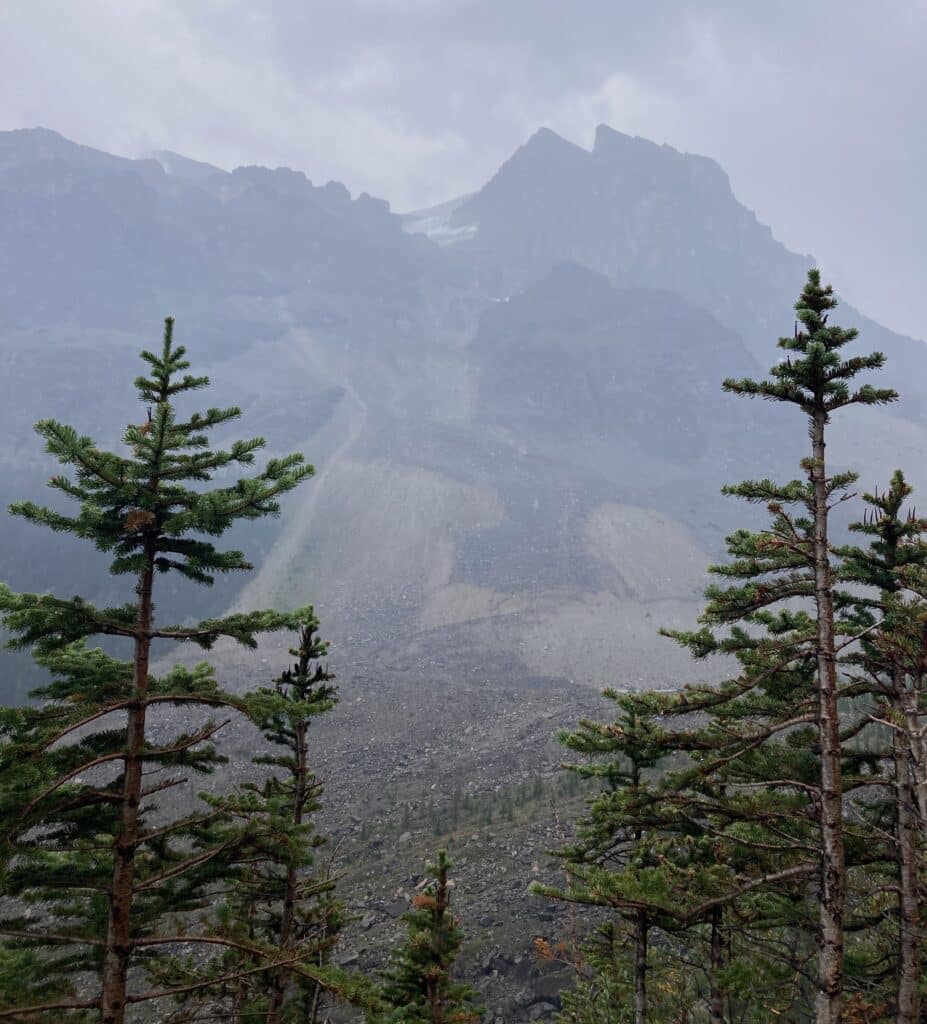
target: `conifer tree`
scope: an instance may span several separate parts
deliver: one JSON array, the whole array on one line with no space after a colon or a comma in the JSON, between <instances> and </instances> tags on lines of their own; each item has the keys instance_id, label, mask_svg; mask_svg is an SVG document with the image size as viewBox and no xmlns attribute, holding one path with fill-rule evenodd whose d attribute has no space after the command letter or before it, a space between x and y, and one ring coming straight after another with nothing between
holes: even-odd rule
<instances>
[{"instance_id":1,"label":"conifer tree","mask_svg":"<svg viewBox=\"0 0 927 1024\"><path fill-rule=\"evenodd\" d=\"M309 729L313 720L333 708L337 700L332 675L323 663L328 647L318 636L318 621L310 608L302 612L297 647L290 651L295 663L281 673L272 686L259 688L243 698L249 717L262 731L269 748L252 759L257 767L270 770L263 782L245 782L234 793L206 799L221 815L205 829L199 843L206 846L238 832L225 886L227 894L206 923L206 934L233 942L222 959L207 965L200 979L232 977L230 982L219 981L207 998L196 991L188 1002L209 1003L213 1013L231 1021L313 1024L318 1018L326 985L348 998L361 997L365 981L332 971L311 975L291 969L292 962L325 968L340 930L344 912L334 893L335 884L327 865L316 863L325 839L315 831L313 816L320 807L321 784L313 773L310 761ZM163 983L176 986L191 973L188 963L174 959L159 966ZM272 964L268 970L252 974L248 970L263 961Z\"/></svg>"},{"instance_id":2,"label":"conifer tree","mask_svg":"<svg viewBox=\"0 0 927 1024\"><path fill-rule=\"evenodd\" d=\"M629 996L634 986L628 958L625 953L622 930L617 922L607 921L599 927L577 952L563 951L561 957L576 971L576 981L561 996L561 1011L557 1018L560 1024L600 1024L605 1020L619 1024L632 1024L635 1009ZM559 951L536 941L536 951L542 959L555 960Z\"/></svg>"},{"instance_id":3,"label":"conifer tree","mask_svg":"<svg viewBox=\"0 0 927 1024\"><path fill-rule=\"evenodd\" d=\"M189 374L184 349L173 343L173 320L167 319L160 353L142 352L148 371L134 382L146 417L124 431L125 452L107 452L71 427L47 419L36 425L49 453L74 474L53 476L50 485L78 505L72 515L24 501L10 510L32 523L87 540L111 556L110 572L134 580L135 599L118 607L96 607L84 599L0 591L0 611L14 647L31 648L53 673L55 680L36 694L41 706L4 713L0 769L3 889L39 911L3 931L14 949L4 951L5 961L41 949L41 969L54 998L0 1011L0 1017L43 1020L88 1010L104 1024L123 1024L128 1005L165 994L159 991L129 992L129 973L173 937L163 934L165 916L199 907L229 850L223 843L190 852L190 836L214 810L165 818L154 797L180 784L189 772L208 771L218 760L210 741L222 725L201 712L240 705L218 687L208 666L174 669L158 679L150 673L151 646L157 640L193 643L207 650L222 636L253 648L259 633L291 626L291 617L274 611L243 612L186 626L155 619L156 578L169 572L206 586L218 575L251 568L240 551L221 551L211 542L238 521L278 514L278 498L313 473L300 454L271 459L261 473L226 484L209 486L217 475L252 465L263 440L236 441L226 449L211 449L207 434L239 416L236 407L186 413L177 404L208 384L208 378ZM129 643L132 658L124 662L83 645L91 636L113 637ZM156 712L170 706L181 708L187 726L171 737L164 722L153 728ZM67 975L89 971L88 997L75 996Z\"/></svg>"},{"instance_id":4,"label":"conifer tree","mask_svg":"<svg viewBox=\"0 0 927 1024\"><path fill-rule=\"evenodd\" d=\"M71 983L76 976L101 976L113 870L113 839L119 832L122 778L116 763L125 743L122 729L103 720L124 708L130 694L133 667L98 650L88 650L82 641L38 655L38 661L52 673L52 682L35 693L43 706L4 710L0 727L0 800L2 851L0 890L7 899L0 914L0 939L6 952L27 951L36 986L29 1001L12 995L12 976L0 969L0 1016L53 1019L84 1008L100 1019L99 992L89 999L77 999ZM221 843L190 856L189 842L204 818L201 810L174 816L167 825L149 821L158 810L154 797L184 783L190 776L207 774L223 761L208 741L220 724L206 720L198 727L174 735L169 741L150 745L145 752L145 813L140 824L132 925L142 957L165 913L194 912L228 852ZM207 665L191 670L181 667L149 682L148 705L156 710L170 704L185 709L221 706L234 711L234 702L222 696ZM52 1004L26 1010L42 990L58 993ZM87 729L96 720L102 727Z\"/></svg>"},{"instance_id":5,"label":"conifer tree","mask_svg":"<svg viewBox=\"0 0 927 1024\"><path fill-rule=\"evenodd\" d=\"M647 1021L648 950L651 930L658 918L667 919L656 893L647 891L646 875L655 862L646 846L655 833L631 811L644 786L644 771L654 768L663 751L652 718L641 713L633 698L609 690L604 694L621 709L614 724L602 724L584 719L574 733L561 732L560 741L571 750L596 759L568 766L583 777L601 780L604 790L592 800L587 817L580 825L577 843L561 852L569 884L563 889L535 884L532 889L535 893L574 902L610 907L625 919L633 952L630 974L632 979L633 1019L636 1024ZM608 929L609 951L615 950L615 927ZM601 954L600 945L594 942L591 953L598 958Z\"/></svg>"},{"instance_id":6,"label":"conifer tree","mask_svg":"<svg viewBox=\"0 0 927 1024\"><path fill-rule=\"evenodd\" d=\"M649 932L659 933L660 973L668 977L674 954L702 965L702 984L691 987L691 1006L701 1004L712 1022L720 1021L730 998L750 1001L752 991L737 991L741 962L749 959L753 983L760 972L767 978L766 1012L777 1012L782 1004L775 992L784 971L769 955L758 955L757 940L785 930L793 921L776 893L788 908L795 890L813 870L802 845L789 842L782 826L791 826L795 798L770 799L751 790L753 770L746 770L744 791L728 794L728 761L743 748L731 726L668 725L674 715L692 719L698 698L719 700L718 690L693 687L679 696L605 692L620 710L613 723L582 722L578 731L561 736L567 747L591 759L570 767L584 776L601 778L605 785L591 800L574 845L560 851L568 881L564 889L534 885L533 891L556 898L608 908L625 921L624 936L614 920L603 927L611 939L607 958L598 939L591 944L590 961L612 964L612 979L597 979L585 989L626 993L634 1024L664 1018L666 998L649 998L646 980L653 967L646 940ZM615 972L617 950L628 947L625 964ZM736 929L726 922L731 911L737 922ZM695 973L690 967L687 980L691 985Z\"/></svg>"},{"instance_id":7,"label":"conifer tree","mask_svg":"<svg viewBox=\"0 0 927 1024\"><path fill-rule=\"evenodd\" d=\"M738 530L727 540L731 561L712 569L724 581L709 588L700 630L670 634L698 659L723 653L736 659L738 673L719 686L688 686L679 694L627 695L622 702L649 725L650 741L662 755L683 759L683 765L653 784L593 802L585 825L599 827L597 863L571 875L583 884L569 896L620 908L642 906L667 932L684 927L708 931L710 975L726 982L709 981L709 1014L717 1019L725 987L755 1000L759 993L739 983L734 937L754 970L772 982L784 963L796 981L805 974L803 936L812 931L806 915L808 882L818 880L818 968L814 975L814 1015L819 1024L837 1024L843 990L845 903L848 864L872 868L886 861L885 843L864 822L853 829L848 850L843 825L845 795L872 785L871 756L852 744L869 722L859 714L842 723L838 711L837 653L858 638L860 623L850 596L836 591L836 566L828 534L830 506L847 498L854 474L828 475L825 459L826 427L832 413L848 405L892 402L895 393L865 385L852 392L848 384L860 371L881 367L881 354L843 359L841 350L856 334L827 323L836 300L813 269L795 308L802 326L778 343L787 353L766 381L728 380L726 391L795 404L808 420L812 453L802 463L806 478L779 485L765 479L726 488L727 493L769 506L770 524L759 531ZM599 753L634 763L626 718L594 728L602 738ZM643 892L640 855L628 841L629 832L660 853L660 866L649 875L650 893ZM764 1000L767 1013L800 1012L804 988L782 994L785 1004ZM620 871L607 863L609 839L626 847ZM687 849L706 851L703 861L686 862ZM727 965L722 964L722 931L728 935Z\"/></svg>"},{"instance_id":8,"label":"conifer tree","mask_svg":"<svg viewBox=\"0 0 927 1024\"><path fill-rule=\"evenodd\" d=\"M875 699L870 717L888 730L891 771L897 894L897 965L894 999L896 1024L913 1024L920 1019L922 852L924 833L918 825L917 747L925 711L924 664L924 620L927 610L922 599L907 589L918 586L927 565L927 521L903 510L912 490L901 471L895 472L886 491L863 495L869 509L863 519L850 528L870 539L869 547L847 546L841 550L843 579L861 586L854 593L861 635L860 648L845 659L861 671L860 686Z\"/></svg>"},{"instance_id":9,"label":"conifer tree","mask_svg":"<svg viewBox=\"0 0 927 1024\"><path fill-rule=\"evenodd\" d=\"M313 718L333 708L336 700L332 677L320 660L327 654L327 645L317 637L318 621L311 615L301 627L298 648L291 650L296 663L279 678L273 690L259 691L251 711L268 741L289 751L282 756L270 754L255 760L288 773L288 777L272 776L264 786L262 824L267 844L266 892L264 900L278 946L283 952L302 951L301 960L324 966L341 927L342 909L331 893L335 885L327 871L311 876L316 851L323 841L314 834L310 814L318 809L321 786L310 768L308 730ZM318 980L296 977L296 993L290 993L290 977L285 970L275 973L268 1003L267 1024L298 1020L303 1024L315 1024L323 988ZM280 906L278 927L274 905L279 898Z\"/></svg>"},{"instance_id":10,"label":"conifer tree","mask_svg":"<svg viewBox=\"0 0 927 1024\"><path fill-rule=\"evenodd\" d=\"M821 858L820 951L816 1024L839 1024L843 989L844 919L846 877L843 824L843 792L834 610L834 581L829 538L830 505L855 478L853 474L828 475L826 459L826 427L833 413L848 406L885 404L898 398L894 391L864 384L852 391L849 384L861 371L881 368L885 357L880 353L842 358L842 350L858 333L829 323L829 314L837 304L831 286L822 286L819 269L812 267L795 309L802 327L778 342L787 357L771 369L771 380L726 380L725 391L794 405L807 420L812 451L802 464L806 479L779 486L768 480L749 481L728 489L729 493L778 508L798 504L805 508L812 524L810 547L802 536L795 537L790 555L770 557L770 552L745 538L741 574L750 580L738 595L728 593L729 621L748 611L793 596L812 596L814 605L818 740L820 749ZM794 571L768 587L756 579L771 569L783 569L790 560Z\"/></svg>"},{"instance_id":11,"label":"conifer tree","mask_svg":"<svg viewBox=\"0 0 927 1024\"><path fill-rule=\"evenodd\" d=\"M476 1024L481 1016L471 986L453 981L453 971L462 941L460 927L450 908L451 887L448 877L451 863L444 850L439 850L436 862L426 866L432 881L423 891L414 897L412 909L403 916L407 929L407 941L394 953L392 965L384 972L383 998L391 1010L375 1018L376 1024Z\"/></svg>"}]
</instances>

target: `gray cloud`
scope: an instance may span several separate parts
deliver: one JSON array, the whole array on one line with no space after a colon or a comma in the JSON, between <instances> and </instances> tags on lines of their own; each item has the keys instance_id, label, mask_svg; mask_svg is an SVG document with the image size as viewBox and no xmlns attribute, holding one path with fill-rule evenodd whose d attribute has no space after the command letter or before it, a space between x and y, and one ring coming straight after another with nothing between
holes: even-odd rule
<instances>
[{"instance_id":1,"label":"gray cloud","mask_svg":"<svg viewBox=\"0 0 927 1024\"><path fill-rule=\"evenodd\" d=\"M426 205L475 188L541 123L586 144L598 122L717 158L729 172L736 192L791 248L815 254L837 286L853 301L891 326L927 337L927 305L921 301L922 240L927 234L927 212L922 183L927 150L922 111L927 90L927 3L908 0L878 8L861 0L784 1L777 4L712 3L532 0L287 0L255 4L248 0L34 0L6 6L0 45L0 128L45 124L79 141L132 156L149 148L170 148L227 166L250 162L299 167L317 182L334 178L390 199L397 209Z\"/></svg>"}]
</instances>

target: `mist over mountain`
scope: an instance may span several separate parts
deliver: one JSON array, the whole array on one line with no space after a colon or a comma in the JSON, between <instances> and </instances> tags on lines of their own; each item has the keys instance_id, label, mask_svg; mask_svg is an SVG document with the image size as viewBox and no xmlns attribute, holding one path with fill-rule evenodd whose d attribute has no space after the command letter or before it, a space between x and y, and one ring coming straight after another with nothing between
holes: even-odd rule
<instances>
[{"instance_id":1,"label":"mist over mountain","mask_svg":"<svg viewBox=\"0 0 927 1024\"><path fill-rule=\"evenodd\" d=\"M690 155L600 126L591 153L542 128L507 162L484 188L452 213L455 225L471 224L477 227L469 243L486 282L503 291L524 288L555 261L569 258L603 272L625 287L658 287L677 292L714 314L723 324L743 333L749 344L762 343L762 332L781 322L780 300L789 298L809 261L784 249L752 213L735 201L726 173L712 160Z\"/></svg>"},{"instance_id":2,"label":"mist over mountain","mask_svg":"<svg viewBox=\"0 0 927 1024\"><path fill-rule=\"evenodd\" d=\"M139 349L156 343L163 315L177 316L177 337L214 382L217 401L241 404L245 432L265 435L273 452L300 448L319 470L279 523L241 534L258 575L204 592L191 587L163 594L183 608L223 609L243 600L314 603L343 663L435 681L569 679L583 685L671 685L692 672L685 657L656 635L657 626L693 623L707 566L721 551L723 535L746 514L717 491L756 467L794 476L804 438L776 409L722 395L721 378L756 373L776 359L775 337L792 329L792 306L811 258L789 252L736 198L717 163L600 127L590 152L545 129L535 134L477 193L416 214L396 215L385 201L312 181L297 170L246 167L229 172L165 151L134 161L88 149L45 129L0 133L0 347L0 500L47 499L48 463L30 426L49 415L110 441L140 414L128 391ZM834 461L860 469L866 487L882 482L897 460L916 482L927 464L927 435L918 416L927 395L927 350L843 307L841 320L863 327L860 350L883 349L890 360L884 378L906 397L897 408L864 412L865 435L848 433L835 421ZM6 519L3 576L15 587L87 591L88 580L115 594L98 558Z\"/></svg>"}]
</instances>

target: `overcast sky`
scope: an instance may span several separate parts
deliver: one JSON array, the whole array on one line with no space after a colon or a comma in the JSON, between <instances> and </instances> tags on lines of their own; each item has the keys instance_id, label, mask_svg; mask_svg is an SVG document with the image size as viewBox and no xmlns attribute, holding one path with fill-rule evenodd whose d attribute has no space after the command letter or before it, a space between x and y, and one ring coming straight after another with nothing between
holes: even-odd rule
<instances>
[{"instance_id":1,"label":"overcast sky","mask_svg":"<svg viewBox=\"0 0 927 1024\"><path fill-rule=\"evenodd\" d=\"M0 0L0 129L44 125L81 142L133 157L153 148L168 148L227 167L250 163L295 166L319 184L333 178L390 200L398 211L423 206L475 189L541 124L587 146L597 123L714 157L728 170L736 193L790 248L815 255L838 290L887 325L927 338L923 248L927 219L924 179L927 162L927 0L779 0L775 3L566 0Z\"/></svg>"}]
</instances>

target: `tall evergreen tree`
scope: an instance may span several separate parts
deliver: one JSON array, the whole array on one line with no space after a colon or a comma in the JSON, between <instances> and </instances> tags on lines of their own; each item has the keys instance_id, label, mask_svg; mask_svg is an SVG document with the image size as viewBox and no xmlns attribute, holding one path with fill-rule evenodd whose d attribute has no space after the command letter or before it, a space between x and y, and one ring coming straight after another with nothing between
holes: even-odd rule
<instances>
[{"instance_id":1,"label":"tall evergreen tree","mask_svg":"<svg viewBox=\"0 0 927 1024\"><path fill-rule=\"evenodd\" d=\"M322 966L327 963L342 922L342 908L333 896L334 883L327 871L311 874L318 848L324 841L315 835L310 815L319 808L320 785L310 767L308 730L313 718L333 708L336 698L331 676L321 661L328 647L318 636L318 621L311 615L300 629L299 646L291 651L296 663L279 678L273 690L259 691L252 713L268 741L288 751L257 758L256 762L280 769L285 775L273 775L263 787L262 830L268 844L264 880L267 887L263 900L275 940L282 952L301 951L301 960ZM316 1024L323 989L317 980L300 976L294 979L295 991L291 992L291 974L280 970L273 975L266 1024L297 1020L304 1024Z\"/></svg>"},{"instance_id":2,"label":"tall evergreen tree","mask_svg":"<svg viewBox=\"0 0 927 1024\"><path fill-rule=\"evenodd\" d=\"M25 501L10 511L33 523L87 540L111 555L110 572L134 579L135 600L118 607L97 608L86 600L0 590L0 609L13 646L32 649L54 673L54 681L36 694L42 705L4 714L0 764L4 889L40 910L26 923L3 930L21 948L59 951L41 960L46 978L60 984L61 998L1 1011L0 1016L40 1020L89 1009L104 1024L123 1024L128 1005L163 994L158 991L129 992L129 973L167 940L160 929L166 914L203 904L205 888L228 852L221 844L190 853L189 837L210 811L164 818L154 797L181 783L187 771L209 770L218 757L209 742L221 725L196 713L239 704L219 689L208 667L178 668L157 679L150 671L151 646L156 639L193 643L207 650L222 636L253 648L258 634L291 626L291 617L272 611L242 612L188 626L155 621L155 578L172 572L198 584L211 584L217 575L251 568L240 551L221 551L211 542L238 521L278 514L278 498L313 473L300 454L271 459L261 473L220 486L208 486L218 474L252 465L264 440L236 441L226 450L210 448L207 433L238 417L236 407L184 413L177 403L208 384L208 378L189 374L184 348L173 344L173 320L167 319L160 353L142 352L149 371L134 382L147 417L124 431L125 452L107 452L71 427L47 419L36 425L49 453L74 474L53 476L50 485L79 505L71 515ZM82 645L95 634L129 641L132 660L120 661ZM191 726L170 738L151 720L159 708L180 707ZM96 978L85 999L68 991L67 973L87 970Z\"/></svg>"},{"instance_id":3,"label":"tall evergreen tree","mask_svg":"<svg viewBox=\"0 0 927 1024\"><path fill-rule=\"evenodd\" d=\"M806 479L779 486L768 480L748 481L728 491L747 500L776 506L800 504L806 509L812 524L810 548L800 537L794 552L796 575L794 582L787 577L771 587L775 599L793 596L813 596L816 629L817 695L817 725L820 753L821 857L820 951L816 1024L839 1024L843 987L844 923L846 878L843 821L843 791L834 609L835 576L831 563L829 524L831 503L856 476L849 474L828 475L826 459L826 427L833 413L851 405L877 405L895 401L896 392L865 384L852 391L849 382L862 371L881 368L885 359L881 353L843 358L842 350L859 332L829 323L830 312L837 304L831 286L822 286L819 269L813 268L795 308L801 327L778 343L788 355L772 369L770 380L726 380L723 387L732 393L793 404L807 420L812 452L802 463ZM744 574L753 578L731 604L731 618L772 601L764 585L756 581L760 571L783 566L779 557L770 565L768 551L747 541L743 552ZM811 582L800 572L807 567L814 576Z\"/></svg>"},{"instance_id":4,"label":"tall evergreen tree","mask_svg":"<svg viewBox=\"0 0 927 1024\"><path fill-rule=\"evenodd\" d=\"M449 873L451 863L444 850L440 850L436 862L426 866L433 882L413 898L413 908L402 917L407 927L407 940L394 954L392 963L385 973L383 997L390 1010L375 1019L377 1024L476 1024L481 1016L471 986L453 981L453 971L462 940L459 924L451 911Z\"/></svg>"},{"instance_id":5,"label":"tall evergreen tree","mask_svg":"<svg viewBox=\"0 0 927 1024\"><path fill-rule=\"evenodd\" d=\"M860 687L875 700L869 715L887 731L896 860L897 905L895 1024L913 1024L920 1019L922 852L924 834L918 826L917 746L927 697L924 686L924 618L927 613L923 600L907 588L917 587L927 566L927 521L904 509L912 490L901 471L895 472L886 491L863 495L868 507L865 517L850 528L870 539L869 547L847 546L841 550L843 579L860 586L854 591L861 636L860 646L846 660L861 671Z\"/></svg>"},{"instance_id":6,"label":"tall evergreen tree","mask_svg":"<svg viewBox=\"0 0 927 1024\"><path fill-rule=\"evenodd\" d=\"M198 842L205 848L234 836L235 855L229 860L224 897L205 923L205 934L231 943L223 958L205 965L199 976L205 984L211 976L219 979L208 994L194 991L185 1005L208 1005L213 1013L236 1024L250 1022L316 1024L326 986L349 998L363 998L364 981L338 972L310 975L292 968L293 963L326 968L343 920L343 909L334 892L335 884L328 865L316 863L325 839L315 831L313 816L320 807L321 785L311 768L309 734L312 721L335 706L336 694L331 675L323 662L328 646L318 637L318 623L310 608L302 612L293 666L282 672L271 687L262 687L243 698L250 718L262 731L269 747L252 760L267 775L262 782L245 782L232 793L206 799L221 814L206 825ZM161 979L165 985L177 985L190 976L190 965L179 958L161 964ZM266 971L250 972L263 961L272 964Z\"/></svg>"},{"instance_id":7,"label":"tall evergreen tree","mask_svg":"<svg viewBox=\"0 0 927 1024\"><path fill-rule=\"evenodd\" d=\"M882 366L881 354L843 359L840 351L856 334L827 323L834 297L813 269L795 308L802 327L778 343L787 353L767 381L726 380L725 390L795 404L808 419L812 453L802 463L806 478L781 485L765 479L726 488L727 493L769 506L770 525L758 531L738 530L728 540L729 562L712 569L723 581L709 588L700 630L670 634L698 659L719 654L736 658L737 674L719 686L688 686L679 694L625 695L622 703L650 724L649 737L661 755L683 764L646 787L623 787L619 796L595 799L584 827L599 827L597 864L584 870L583 887L571 895L619 908L641 906L668 931L693 928L708 933L709 1014L715 1020L723 1010L724 990L754 1002L761 994L766 1013L803 1013L805 961L803 937L809 933L807 885L818 881L818 967L814 975L814 1015L819 1024L838 1022L843 986L847 865L868 871L886 860L886 845L865 822L851 831L849 851L843 825L845 795L872 786L871 757L857 741L869 722L864 715L839 716L837 656L861 631L851 597L836 591L837 573L828 534L830 506L847 497L854 474L828 475L825 459L826 426L832 413L848 405L890 402L895 393L865 385L852 392L848 384L860 371ZM596 727L577 748L634 764L633 736L625 719ZM640 854L628 845L620 871L608 855L638 833L662 858L649 877L649 895L641 885ZM738 944L752 972L787 983L782 994L752 992L736 959ZM709 851L703 866L686 883L686 849ZM867 928L867 921L854 920L854 931Z\"/></svg>"}]
</instances>

